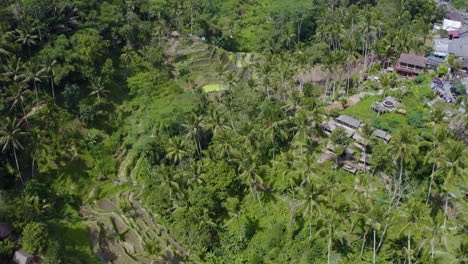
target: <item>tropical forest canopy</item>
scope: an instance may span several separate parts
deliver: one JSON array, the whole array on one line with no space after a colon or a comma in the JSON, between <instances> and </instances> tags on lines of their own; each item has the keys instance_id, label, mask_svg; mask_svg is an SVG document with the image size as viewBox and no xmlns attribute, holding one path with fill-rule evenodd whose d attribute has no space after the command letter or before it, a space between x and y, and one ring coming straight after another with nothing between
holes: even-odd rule
<instances>
[{"instance_id":1,"label":"tropical forest canopy","mask_svg":"<svg viewBox=\"0 0 468 264\"><path fill-rule=\"evenodd\" d=\"M171 263L467 263L466 204L464 197L467 176L466 115L457 111L467 106L463 92L455 107L442 102L428 107L427 102L437 98L430 86L431 77L448 72L427 73L410 80L382 70L395 62L401 53L431 54L432 25L444 19L446 10L431 0L8 0L0 1L0 222L12 226L12 235L5 239L0 236L0 263L8 263L19 248L47 263L150 263L164 259ZM321 128L322 121L345 114L362 121L363 146L354 156L369 156L369 169L354 175L344 170L340 162L354 145L343 128L326 135ZM387 96L397 98L405 108L406 114L390 113L379 115L370 110L370 104ZM389 145L373 136L375 127L392 135ZM369 93L357 104L348 107L348 99L364 91ZM327 161L318 163L328 148L334 153ZM327 111L326 106L338 101L344 107ZM379 76L375 82L367 76Z\"/></svg>"}]
</instances>

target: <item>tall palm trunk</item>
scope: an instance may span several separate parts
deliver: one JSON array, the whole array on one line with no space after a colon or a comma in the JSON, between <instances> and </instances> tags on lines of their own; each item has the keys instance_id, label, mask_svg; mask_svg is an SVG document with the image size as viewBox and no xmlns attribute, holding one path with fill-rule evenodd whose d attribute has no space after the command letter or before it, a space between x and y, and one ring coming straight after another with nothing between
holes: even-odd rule
<instances>
[{"instance_id":1,"label":"tall palm trunk","mask_svg":"<svg viewBox=\"0 0 468 264\"><path fill-rule=\"evenodd\" d=\"M55 98L54 83L53 76L50 77L51 81L51 88L54 101L55 104Z\"/></svg>"},{"instance_id":2,"label":"tall palm trunk","mask_svg":"<svg viewBox=\"0 0 468 264\"><path fill-rule=\"evenodd\" d=\"M367 227L363 236L363 241L361 246L360 257L362 257L364 249L367 239L368 228L367 230Z\"/></svg>"},{"instance_id":3,"label":"tall palm trunk","mask_svg":"<svg viewBox=\"0 0 468 264\"><path fill-rule=\"evenodd\" d=\"M409 264L413 263L411 261L411 252L410 254L411 248L411 241L410 243L411 237L411 230L409 230L408 235L408 262Z\"/></svg>"},{"instance_id":4,"label":"tall palm trunk","mask_svg":"<svg viewBox=\"0 0 468 264\"><path fill-rule=\"evenodd\" d=\"M429 189L428 187L428 192L426 200L426 204L427 206L430 197L432 186L434 173L435 171L435 163L433 163L432 168L432 170L430 180Z\"/></svg>"},{"instance_id":5,"label":"tall palm trunk","mask_svg":"<svg viewBox=\"0 0 468 264\"><path fill-rule=\"evenodd\" d=\"M443 227L444 229L448 228L446 226L448 215L448 192L446 192L446 196L445 207L444 212L445 214Z\"/></svg>"},{"instance_id":6,"label":"tall palm trunk","mask_svg":"<svg viewBox=\"0 0 468 264\"><path fill-rule=\"evenodd\" d=\"M376 262L376 232L374 228L373 233L373 264L377 263Z\"/></svg>"},{"instance_id":7,"label":"tall palm trunk","mask_svg":"<svg viewBox=\"0 0 468 264\"><path fill-rule=\"evenodd\" d=\"M16 149L13 147L14 156L17 169L20 180L23 185L24 185L24 184L21 173L19 166L18 160L16 152Z\"/></svg>"},{"instance_id":8,"label":"tall palm trunk","mask_svg":"<svg viewBox=\"0 0 468 264\"><path fill-rule=\"evenodd\" d=\"M396 199L396 206L400 205L399 204L400 199L401 195L401 187L403 171L403 156L400 161L400 167L399 180L398 180L396 192L397 192Z\"/></svg>"},{"instance_id":9,"label":"tall palm trunk","mask_svg":"<svg viewBox=\"0 0 468 264\"><path fill-rule=\"evenodd\" d=\"M33 81L35 92L36 100L36 104L40 103L39 102L38 93L37 84L36 86L36 81L35 80Z\"/></svg>"},{"instance_id":10,"label":"tall palm trunk","mask_svg":"<svg viewBox=\"0 0 468 264\"><path fill-rule=\"evenodd\" d=\"M432 187L433 180L435 169L435 162L433 162L431 175L430 180L430 182L427 196L426 201L426 206L428 203ZM433 145L434 153L433 157L435 160L436 154L436 143L435 141ZM436 136L435 130L435 126L433 129L433 135L434 141Z\"/></svg>"},{"instance_id":11,"label":"tall palm trunk","mask_svg":"<svg viewBox=\"0 0 468 264\"><path fill-rule=\"evenodd\" d=\"M328 244L327 255L327 264L330 264L331 252L332 236L332 230L331 225L330 223L329 238Z\"/></svg>"}]
</instances>

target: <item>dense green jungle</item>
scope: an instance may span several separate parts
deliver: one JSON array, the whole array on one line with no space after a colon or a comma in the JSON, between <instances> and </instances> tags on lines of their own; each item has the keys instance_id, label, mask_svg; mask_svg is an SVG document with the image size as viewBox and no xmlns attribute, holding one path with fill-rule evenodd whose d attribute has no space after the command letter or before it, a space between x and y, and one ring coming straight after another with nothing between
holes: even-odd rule
<instances>
[{"instance_id":1,"label":"dense green jungle","mask_svg":"<svg viewBox=\"0 0 468 264\"><path fill-rule=\"evenodd\" d=\"M442 67L408 78L389 70L403 53L432 54L433 25L445 19L447 8L467 12L467 0L454 0L446 5L427 0L4 0L0 2L0 263L90 264L97 263L210 263L214 264L257 263L395 263L468 263L467 206L468 194L467 177L468 173L467 88L458 80L453 81L458 100L451 104L441 101L430 85L434 77L453 78L455 69L462 71L462 61L451 55ZM353 131L341 125L328 134L322 124L344 117L361 122ZM399 103L396 111L378 114L371 109L374 104L387 98ZM18 256L26 256L28 260L22 263Z\"/></svg>"}]
</instances>

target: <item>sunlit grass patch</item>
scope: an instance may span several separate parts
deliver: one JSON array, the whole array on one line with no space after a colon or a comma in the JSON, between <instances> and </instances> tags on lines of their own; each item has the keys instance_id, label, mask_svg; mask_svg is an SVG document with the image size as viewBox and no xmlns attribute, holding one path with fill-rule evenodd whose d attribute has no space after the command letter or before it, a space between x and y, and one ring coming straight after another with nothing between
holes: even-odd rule
<instances>
[{"instance_id":1,"label":"sunlit grass patch","mask_svg":"<svg viewBox=\"0 0 468 264\"><path fill-rule=\"evenodd\" d=\"M224 91L228 89L223 85L219 84L209 84L211 85L207 85L203 87L204 92L209 93L209 92Z\"/></svg>"}]
</instances>

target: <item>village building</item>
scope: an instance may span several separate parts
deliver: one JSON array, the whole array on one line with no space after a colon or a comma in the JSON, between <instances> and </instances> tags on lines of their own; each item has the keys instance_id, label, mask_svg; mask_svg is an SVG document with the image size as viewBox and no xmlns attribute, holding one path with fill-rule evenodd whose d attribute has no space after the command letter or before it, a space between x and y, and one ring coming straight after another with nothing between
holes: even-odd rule
<instances>
[{"instance_id":1,"label":"village building","mask_svg":"<svg viewBox=\"0 0 468 264\"><path fill-rule=\"evenodd\" d=\"M23 251L19 250L15 252L13 260L16 264L30 264L34 258L35 257Z\"/></svg>"},{"instance_id":2,"label":"village building","mask_svg":"<svg viewBox=\"0 0 468 264\"><path fill-rule=\"evenodd\" d=\"M451 30L453 31L448 31L448 34L450 39L454 39L459 38L459 31L457 30Z\"/></svg>"},{"instance_id":3,"label":"village building","mask_svg":"<svg viewBox=\"0 0 468 264\"><path fill-rule=\"evenodd\" d=\"M465 25L463 26L458 30L459 34L459 38L463 38L468 37L468 25Z\"/></svg>"},{"instance_id":4,"label":"village building","mask_svg":"<svg viewBox=\"0 0 468 264\"><path fill-rule=\"evenodd\" d=\"M429 56L427 62L426 61L427 68L431 68L436 69L442 64L444 63L444 59L437 57L433 56Z\"/></svg>"},{"instance_id":5,"label":"village building","mask_svg":"<svg viewBox=\"0 0 468 264\"><path fill-rule=\"evenodd\" d=\"M468 39L466 36L465 38L453 39L449 44L449 53L454 55L459 58L464 59L468 59Z\"/></svg>"},{"instance_id":6,"label":"village building","mask_svg":"<svg viewBox=\"0 0 468 264\"><path fill-rule=\"evenodd\" d=\"M370 169L370 163L371 155L366 153L366 154L363 153L359 159L360 170L361 169L363 171L369 171Z\"/></svg>"},{"instance_id":7,"label":"village building","mask_svg":"<svg viewBox=\"0 0 468 264\"><path fill-rule=\"evenodd\" d=\"M361 134L355 133L352 138L356 141L353 144L353 146L363 151L365 150L365 139L360 135Z\"/></svg>"},{"instance_id":8,"label":"village building","mask_svg":"<svg viewBox=\"0 0 468 264\"><path fill-rule=\"evenodd\" d=\"M462 14L460 12L454 11L448 11L447 14L447 18L450 20L460 22L462 24L464 23L464 19Z\"/></svg>"},{"instance_id":9,"label":"village building","mask_svg":"<svg viewBox=\"0 0 468 264\"><path fill-rule=\"evenodd\" d=\"M462 60L462 66L464 70L468 71L468 59L466 58Z\"/></svg>"},{"instance_id":10,"label":"village building","mask_svg":"<svg viewBox=\"0 0 468 264\"><path fill-rule=\"evenodd\" d=\"M348 172L352 174L356 174L357 170L354 165L351 161L345 161L343 165L343 169Z\"/></svg>"},{"instance_id":11,"label":"village building","mask_svg":"<svg viewBox=\"0 0 468 264\"><path fill-rule=\"evenodd\" d=\"M373 132L373 135L375 135L375 137L381 139L387 144L391 139L391 135L387 132L383 130L379 129L375 129Z\"/></svg>"},{"instance_id":12,"label":"village building","mask_svg":"<svg viewBox=\"0 0 468 264\"><path fill-rule=\"evenodd\" d=\"M435 56L441 57L444 58L448 56L449 50L449 46L450 40L447 38L435 38L434 41L434 47L433 45L434 52L433 52Z\"/></svg>"},{"instance_id":13,"label":"village building","mask_svg":"<svg viewBox=\"0 0 468 264\"><path fill-rule=\"evenodd\" d=\"M401 54L399 58L395 67L395 71L402 74L407 75L418 75L423 72L426 68L426 63L427 59L424 57L419 56L415 54Z\"/></svg>"},{"instance_id":14,"label":"village building","mask_svg":"<svg viewBox=\"0 0 468 264\"><path fill-rule=\"evenodd\" d=\"M332 120L330 121L326 121L322 123L321 127L323 131L327 134L329 134L335 130L336 129L336 125L334 121Z\"/></svg>"},{"instance_id":15,"label":"village building","mask_svg":"<svg viewBox=\"0 0 468 264\"><path fill-rule=\"evenodd\" d=\"M443 21L442 28L443 30L450 31L457 30L461 28L463 24L461 23L463 22L453 20L445 19Z\"/></svg>"},{"instance_id":16,"label":"village building","mask_svg":"<svg viewBox=\"0 0 468 264\"><path fill-rule=\"evenodd\" d=\"M358 120L347 115L340 115L339 117L334 120L338 123L336 124L339 125L345 128L353 129L357 129L361 127L363 124L362 122Z\"/></svg>"}]
</instances>

